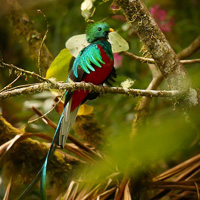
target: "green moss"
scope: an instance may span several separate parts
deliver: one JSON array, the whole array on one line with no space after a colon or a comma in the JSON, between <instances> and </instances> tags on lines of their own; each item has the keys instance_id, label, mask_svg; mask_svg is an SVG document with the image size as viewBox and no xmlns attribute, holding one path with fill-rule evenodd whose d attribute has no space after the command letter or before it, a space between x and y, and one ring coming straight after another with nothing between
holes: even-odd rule
<instances>
[{"instance_id":1,"label":"green moss","mask_svg":"<svg viewBox=\"0 0 200 200\"><path fill-rule=\"evenodd\" d=\"M35 177L39 170L42 166L48 150L49 146L36 140L28 138L23 140L17 140L17 141L6 154L3 158L2 167L3 172L2 174L3 180L3 184L6 186L11 176L13 181L12 184L12 188L11 197L19 195L23 190ZM47 172L47 187L54 188L57 194L63 191L68 187L68 183L71 179L71 177L75 168L80 165L79 161L59 152L55 152L51 157L48 163ZM0 140L2 144L8 141L16 135L22 132L21 130L15 128L10 124L0 115Z\"/></svg>"},{"instance_id":2,"label":"green moss","mask_svg":"<svg viewBox=\"0 0 200 200\"><path fill-rule=\"evenodd\" d=\"M96 118L94 114L89 114L91 115L85 115L77 116L77 118L74 127L76 133L79 137L80 138L86 141L96 147L97 147L101 146L104 142L105 138L105 136L102 129L98 123Z\"/></svg>"}]
</instances>

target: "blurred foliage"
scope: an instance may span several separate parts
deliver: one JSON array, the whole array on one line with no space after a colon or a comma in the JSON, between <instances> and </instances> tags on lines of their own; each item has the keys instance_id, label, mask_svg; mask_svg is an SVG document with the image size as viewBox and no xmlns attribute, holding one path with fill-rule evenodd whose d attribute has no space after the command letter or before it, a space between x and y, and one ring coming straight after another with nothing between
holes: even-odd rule
<instances>
[{"instance_id":1,"label":"blurred foliage","mask_svg":"<svg viewBox=\"0 0 200 200\"><path fill-rule=\"evenodd\" d=\"M94 112L108 142L110 146L102 150L108 153L111 158L113 164L116 163L123 172L128 167L130 163L134 163L134 167L139 170L141 166L141 163L145 163L144 168L152 162L156 165L159 164L159 160L170 160L169 166L181 162L197 152L196 146L189 145L194 135L193 126L192 122L184 123L185 118L179 113L178 105L168 99L160 98L155 99L151 102L149 117L146 121L147 126L145 126L139 131L139 135L131 142L128 136L131 131L131 127L135 114L134 108L140 98L135 98L128 96L108 94L104 94L99 98L87 103L94 107ZM50 25L48 34L45 43L55 58L61 50L65 48L65 42L71 37L75 35L84 33L87 23L81 14L80 8L82 1L62 0L18 0L23 9L28 15L33 22L35 29L43 35L46 33L47 22ZM173 18L173 26L171 26L169 32L164 32L169 42L177 53L189 45L196 37L200 35L200 0L184 0L180 1L166 0L161 1L155 0L143 0L149 9L156 5L161 9L165 10L168 18ZM55 133L40 120L31 124L27 124L27 121L35 116L30 109L32 105L38 108L43 112L48 111L53 104L53 95L49 92L44 92L34 95L18 96L4 100L0 102L0 111L7 120L13 125L19 128L26 128L26 132L40 132L51 136ZM25 48L23 39L17 36L13 29L8 13L4 7L0 12L0 55L4 60L4 62L11 63L19 67L38 73L37 62L29 57L29 50ZM126 23L120 12L111 10L112 1L95 1L97 8L92 19L96 21L107 18L107 21L113 29L117 31L129 43L130 47L129 51L137 55L143 56L140 51L143 45L132 27ZM115 86L120 86L121 82L128 78L135 80L133 88L139 88L143 89L147 87L152 78L148 65L123 56L121 59L122 64L116 68L118 76ZM200 64L185 65L185 67L197 87L200 87ZM0 89L7 85L14 80L16 74L9 74L9 70L0 68ZM33 78L27 77L21 77L14 85L33 83L37 81ZM48 116L53 121L57 123L60 117L56 111L52 111ZM67 68L63 69L63 74L58 74L57 78L60 80L67 76ZM63 61L62 67L71 60L71 55ZM53 72L50 67L46 77L51 77ZM164 81L159 88L163 89L168 89ZM39 9L45 14L47 21L44 18L41 14L36 11ZM199 51L190 57L193 58L199 58ZM95 170L102 174L102 168L96 167ZM0 190L0 198L4 195ZM134 154L134 160L129 156ZM158 170L162 171L166 166ZM52 65L55 65L55 59Z\"/></svg>"},{"instance_id":2,"label":"blurred foliage","mask_svg":"<svg viewBox=\"0 0 200 200\"><path fill-rule=\"evenodd\" d=\"M102 179L109 176L111 173L126 173L129 168L133 168L130 173L133 172L132 177L148 169L149 171L159 163L159 161L170 160L177 160L176 156L183 156L190 148L190 146L196 135L195 131L191 129L191 124L182 119L183 113L179 111L174 112L172 111L168 111L167 115L159 116L159 121L157 114L153 115L149 121L148 126L141 127L137 135L130 139L130 129L127 127L122 127L116 131L116 135L112 135L108 138L109 140L109 146L105 147L102 151L106 152L109 157L109 162L101 161L95 164L90 168L86 168L87 173L84 176L87 181L97 184ZM175 155L174 152L179 152L180 154ZM175 122L176 126L172 126Z\"/></svg>"}]
</instances>

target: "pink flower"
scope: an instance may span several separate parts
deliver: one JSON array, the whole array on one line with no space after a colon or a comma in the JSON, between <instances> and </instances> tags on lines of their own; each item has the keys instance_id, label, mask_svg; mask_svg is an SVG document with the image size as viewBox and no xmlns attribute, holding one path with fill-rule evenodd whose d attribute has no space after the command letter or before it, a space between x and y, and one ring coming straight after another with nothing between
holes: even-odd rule
<instances>
[{"instance_id":1,"label":"pink flower","mask_svg":"<svg viewBox=\"0 0 200 200\"><path fill-rule=\"evenodd\" d=\"M110 7L112 10L118 10L119 8L115 3L114 1Z\"/></svg>"},{"instance_id":2,"label":"pink flower","mask_svg":"<svg viewBox=\"0 0 200 200\"><path fill-rule=\"evenodd\" d=\"M117 68L121 66L122 64L123 56L122 56L118 53L114 53L114 64L115 68Z\"/></svg>"},{"instance_id":3,"label":"pink flower","mask_svg":"<svg viewBox=\"0 0 200 200\"><path fill-rule=\"evenodd\" d=\"M116 20L120 20L125 22L126 20L125 16L123 15L114 15L113 14L112 19Z\"/></svg>"},{"instance_id":4,"label":"pink flower","mask_svg":"<svg viewBox=\"0 0 200 200\"><path fill-rule=\"evenodd\" d=\"M167 16L167 12L164 10L160 9L160 5L156 5L150 8L150 12L153 17L162 31L165 32L169 32L171 31L171 27L174 25L174 21L172 17Z\"/></svg>"}]
</instances>

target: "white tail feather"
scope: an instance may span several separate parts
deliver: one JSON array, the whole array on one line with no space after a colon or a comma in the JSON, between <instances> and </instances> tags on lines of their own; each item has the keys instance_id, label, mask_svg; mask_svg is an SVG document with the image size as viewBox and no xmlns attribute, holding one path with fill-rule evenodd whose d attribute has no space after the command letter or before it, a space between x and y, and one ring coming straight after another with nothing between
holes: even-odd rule
<instances>
[{"instance_id":1,"label":"white tail feather","mask_svg":"<svg viewBox=\"0 0 200 200\"><path fill-rule=\"evenodd\" d=\"M71 110L71 100L72 102L71 98L70 100L67 104L64 111L63 118L62 118L60 130L59 135L59 146L61 146L63 148L66 142L66 140L68 136L70 129L73 125L75 121L79 107L77 107L72 113Z\"/></svg>"}]
</instances>

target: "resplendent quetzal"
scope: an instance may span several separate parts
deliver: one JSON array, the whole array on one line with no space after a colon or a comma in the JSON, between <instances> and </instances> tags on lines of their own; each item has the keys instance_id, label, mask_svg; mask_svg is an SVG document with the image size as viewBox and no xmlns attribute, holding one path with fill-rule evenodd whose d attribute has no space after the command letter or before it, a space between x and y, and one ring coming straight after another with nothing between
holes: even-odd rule
<instances>
[{"instance_id":1,"label":"resplendent quetzal","mask_svg":"<svg viewBox=\"0 0 200 200\"><path fill-rule=\"evenodd\" d=\"M113 32L113 29L109 28L108 24L104 22L98 22L88 26L86 30L86 39L90 44L86 47L81 50L79 54L75 60L71 71L68 77L67 82L70 79L75 82L79 82L83 81L92 83L96 85L100 85L104 83L111 85L108 81L114 81L112 77L116 78L116 75L114 67L114 63L113 54L111 48L111 44L107 41L109 32ZM75 121L79 106L88 100L92 100L98 96L98 93L90 93L87 91L81 90L71 92L66 92L65 96L65 100L64 109L57 126L51 146L48 152L44 163L33 182L32 182L20 197L19 200L23 199L37 181L40 175L42 175L41 180L41 198L46 200L45 187L45 181L47 164L49 157L54 151L57 145L63 148L66 142L67 137L70 129Z\"/></svg>"},{"instance_id":2,"label":"resplendent quetzal","mask_svg":"<svg viewBox=\"0 0 200 200\"><path fill-rule=\"evenodd\" d=\"M109 32L113 32L113 29L109 28L108 23L99 22L88 26L86 30L86 36L87 40L90 44L90 45L81 50L79 54L75 60L71 71L68 78L75 82L81 82L79 81L89 82L98 85L105 83L109 84L109 80L114 81L112 77L116 77L114 66L113 54L112 52L110 43L107 41ZM58 139L56 143L63 148L65 144L67 136L71 127L74 123L78 110L79 106L85 102L86 100L90 100L96 98L99 94L89 93L88 91L80 90L72 93L66 91L65 99L64 110L59 122L57 129L58 135Z\"/></svg>"}]
</instances>

